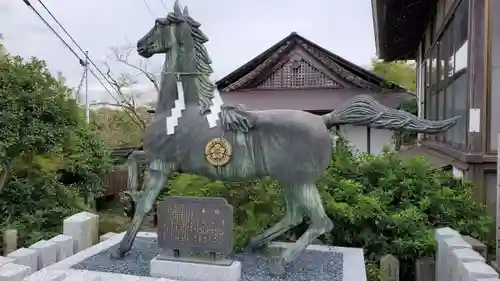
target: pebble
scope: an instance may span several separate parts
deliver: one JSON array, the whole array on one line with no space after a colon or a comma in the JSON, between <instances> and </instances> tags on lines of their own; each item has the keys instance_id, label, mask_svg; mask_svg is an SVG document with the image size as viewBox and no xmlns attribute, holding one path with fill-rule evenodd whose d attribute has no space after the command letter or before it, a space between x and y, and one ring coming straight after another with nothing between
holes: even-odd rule
<instances>
[{"instance_id":1,"label":"pebble","mask_svg":"<svg viewBox=\"0 0 500 281\"><path fill-rule=\"evenodd\" d=\"M343 253L312 251L304 251L293 263L287 266L287 272L285 276L281 277L271 277L267 271L273 261L268 257L255 253L238 253L231 255L230 259L239 260L242 264L242 281L308 281L312 280L319 281L343 281ZM120 260L112 260L109 255L110 249L105 250L73 266L72 269L80 269L96 271L117 273L140 276L149 276L149 262L158 255L158 249L156 240L144 238L137 238L129 254Z\"/></svg>"}]
</instances>

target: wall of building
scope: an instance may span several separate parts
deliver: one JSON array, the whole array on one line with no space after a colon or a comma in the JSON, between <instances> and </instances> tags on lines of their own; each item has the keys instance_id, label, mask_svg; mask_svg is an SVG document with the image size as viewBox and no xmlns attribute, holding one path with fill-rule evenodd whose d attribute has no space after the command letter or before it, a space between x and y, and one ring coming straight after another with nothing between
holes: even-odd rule
<instances>
[{"instance_id":1,"label":"wall of building","mask_svg":"<svg viewBox=\"0 0 500 281\"><path fill-rule=\"evenodd\" d=\"M489 17L490 21L489 36L489 53L490 59L489 63L490 73L489 82L490 80L489 96L490 94L489 103L489 127L488 152L497 152L497 143L498 135L500 132L500 122L497 122L500 118L500 110L495 110L500 103L500 15L500 1L494 0L489 2ZM497 121L491 121L496 119Z\"/></svg>"},{"instance_id":2,"label":"wall of building","mask_svg":"<svg viewBox=\"0 0 500 281\"><path fill-rule=\"evenodd\" d=\"M353 148L359 152L369 152L373 154L380 154L385 146L394 147L393 132L388 130L376 129L370 129L369 138L368 142L368 132L367 127L361 126L344 125L340 127L340 131L342 135L349 141ZM368 150L368 145L371 147Z\"/></svg>"}]
</instances>

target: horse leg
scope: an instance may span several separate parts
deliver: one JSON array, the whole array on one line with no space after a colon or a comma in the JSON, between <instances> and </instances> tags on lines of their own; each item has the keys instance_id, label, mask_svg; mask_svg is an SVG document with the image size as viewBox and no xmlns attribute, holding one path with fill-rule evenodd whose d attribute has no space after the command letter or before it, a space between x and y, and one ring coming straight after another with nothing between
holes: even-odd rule
<instances>
[{"instance_id":1,"label":"horse leg","mask_svg":"<svg viewBox=\"0 0 500 281\"><path fill-rule=\"evenodd\" d=\"M294 192L294 200L304 208L311 221L311 224L304 234L293 244L289 247L285 249L276 264L274 264L270 271L273 275L282 276L285 272L285 266L295 260L298 255L299 254L318 237L323 234L332 230L333 224L326 214L324 210L320 195L315 184L304 184L295 186L293 190Z\"/></svg>"},{"instance_id":2,"label":"horse leg","mask_svg":"<svg viewBox=\"0 0 500 281\"><path fill-rule=\"evenodd\" d=\"M128 176L128 180L127 182L129 191L134 202L135 204L138 200L139 196L139 192L137 189L139 182L139 168L141 157L145 159L145 155L144 151L142 151L134 150L129 156L127 160Z\"/></svg>"},{"instance_id":3,"label":"horse leg","mask_svg":"<svg viewBox=\"0 0 500 281\"><path fill-rule=\"evenodd\" d=\"M284 233L293 227L299 224L303 221L303 218L301 210L301 206L294 200L293 195L293 191L286 187L284 191L286 207L285 212L285 216L277 223L273 226L264 231L263 233L255 237L250 241L249 248L254 251L262 247L280 235Z\"/></svg>"},{"instance_id":4,"label":"horse leg","mask_svg":"<svg viewBox=\"0 0 500 281\"><path fill-rule=\"evenodd\" d=\"M152 210L157 198L162 190L171 171L168 164L159 160L154 160L149 166L147 178L144 184L144 192L138 201L134 215L130 226L117 248L112 252L112 256L116 258L121 258L130 250L138 232L147 214Z\"/></svg>"}]
</instances>

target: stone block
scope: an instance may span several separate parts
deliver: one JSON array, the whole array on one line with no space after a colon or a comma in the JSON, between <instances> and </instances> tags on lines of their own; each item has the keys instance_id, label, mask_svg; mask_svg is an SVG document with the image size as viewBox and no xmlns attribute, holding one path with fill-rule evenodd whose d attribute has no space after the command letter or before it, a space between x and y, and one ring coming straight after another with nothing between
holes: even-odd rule
<instances>
[{"instance_id":1,"label":"stone block","mask_svg":"<svg viewBox=\"0 0 500 281\"><path fill-rule=\"evenodd\" d=\"M35 274L31 275L24 279L22 280L25 281L61 281L65 280L66 276L67 276L65 272L55 271L49 271L51 270L46 271L42 270L43 271L40 271Z\"/></svg>"},{"instance_id":2,"label":"stone block","mask_svg":"<svg viewBox=\"0 0 500 281\"><path fill-rule=\"evenodd\" d=\"M109 232L107 233L106 233L100 236L99 241L101 242L106 240L116 235L117 234L113 232Z\"/></svg>"},{"instance_id":3,"label":"stone block","mask_svg":"<svg viewBox=\"0 0 500 281\"><path fill-rule=\"evenodd\" d=\"M161 277L169 279L178 280L203 281L240 281L241 277L241 263L238 261L234 261L230 266L212 264L196 263L184 262L178 261L162 260L155 258L150 262L150 275L153 277Z\"/></svg>"},{"instance_id":4,"label":"stone block","mask_svg":"<svg viewBox=\"0 0 500 281\"><path fill-rule=\"evenodd\" d=\"M498 261L494 260L490 262L490 265L498 272L500 272L500 265Z\"/></svg>"},{"instance_id":5,"label":"stone block","mask_svg":"<svg viewBox=\"0 0 500 281\"><path fill-rule=\"evenodd\" d=\"M473 281L480 278L498 278L498 274L492 267L488 265L483 262L464 262L459 270L459 280L468 281Z\"/></svg>"},{"instance_id":6,"label":"stone block","mask_svg":"<svg viewBox=\"0 0 500 281\"><path fill-rule=\"evenodd\" d=\"M31 273L31 268L27 266L17 264L13 263L9 263L0 267L0 281L21 281Z\"/></svg>"},{"instance_id":7,"label":"stone block","mask_svg":"<svg viewBox=\"0 0 500 281\"><path fill-rule=\"evenodd\" d=\"M75 241L74 254L90 247L98 242L98 225L99 221L97 215L87 212L81 212L67 218L63 221L63 234L72 237Z\"/></svg>"},{"instance_id":8,"label":"stone block","mask_svg":"<svg viewBox=\"0 0 500 281\"><path fill-rule=\"evenodd\" d=\"M444 240L449 238L454 237L460 236L459 232L456 231L448 227L436 229L435 233L435 237L437 245L436 257L435 264L435 280L444 280L444 272L442 272L444 268L443 264L445 260L445 256L446 254L444 250Z\"/></svg>"},{"instance_id":9,"label":"stone block","mask_svg":"<svg viewBox=\"0 0 500 281\"><path fill-rule=\"evenodd\" d=\"M14 259L6 257L4 257L0 256L0 267L6 264L14 262Z\"/></svg>"},{"instance_id":10,"label":"stone block","mask_svg":"<svg viewBox=\"0 0 500 281\"><path fill-rule=\"evenodd\" d=\"M435 258L433 257L423 257L418 259L415 263L415 281L435 281Z\"/></svg>"},{"instance_id":11,"label":"stone block","mask_svg":"<svg viewBox=\"0 0 500 281\"><path fill-rule=\"evenodd\" d=\"M36 270L46 267L53 264L57 262L57 257L58 247L55 243L47 241L48 240L41 240L30 246L28 247L37 251L38 259L38 266Z\"/></svg>"},{"instance_id":12,"label":"stone block","mask_svg":"<svg viewBox=\"0 0 500 281\"><path fill-rule=\"evenodd\" d=\"M61 234L50 239L49 242L51 242L57 245L57 261L60 261L68 257L73 255L74 247L74 242L75 240L70 236L69 236Z\"/></svg>"},{"instance_id":13,"label":"stone block","mask_svg":"<svg viewBox=\"0 0 500 281\"><path fill-rule=\"evenodd\" d=\"M484 257L480 254L472 249L468 248L461 249L451 250L451 254L448 264L447 262L449 271L447 276L451 276L451 280L460 280L460 271L464 263L471 262L485 262Z\"/></svg>"},{"instance_id":14,"label":"stone block","mask_svg":"<svg viewBox=\"0 0 500 281\"><path fill-rule=\"evenodd\" d=\"M20 248L15 251L9 254L7 257L14 259L14 263L17 264L27 266L31 268L31 272L33 272L37 271L38 263L38 254L36 250L34 249L22 248Z\"/></svg>"},{"instance_id":15,"label":"stone block","mask_svg":"<svg viewBox=\"0 0 500 281\"><path fill-rule=\"evenodd\" d=\"M466 242L472 246L472 249L480 254L486 259L487 259L487 247L485 244L478 240L470 236L462 236L462 237Z\"/></svg>"},{"instance_id":16,"label":"stone block","mask_svg":"<svg viewBox=\"0 0 500 281\"><path fill-rule=\"evenodd\" d=\"M398 259L394 256L390 254L387 254L380 259L380 270L385 273L387 277L394 281L399 281L399 276L400 264Z\"/></svg>"},{"instance_id":17,"label":"stone block","mask_svg":"<svg viewBox=\"0 0 500 281\"><path fill-rule=\"evenodd\" d=\"M69 276L62 280L65 281L104 281L104 279L100 276L91 275L87 274L76 274ZM109 276L106 281L112 281L116 280L114 276ZM118 280L123 280L125 279L120 276ZM138 280L140 280L139 277Z\"/></svg>"},{"instance_id":18,"label":"stone block","mask_svg":"<svg viewBox=\"0 0 500 281\"><path fill-rule=\"evenodd\" d=\"M441 256L443 259L441 263L441 268L438 269L440 273L439 277L440 279L436 279L436 281L440 280L445 281L454 281L453 276L455 271L457 267L457 263L454 261L453 250L462 249L468 249L472 250L472 247L460 236L455 236L453 237L444 239L441 244Z\"/></svg>"},{"instance_id":19,"label":"stone block","mask_svg":"<svg viewBox=\"0 0 500 281\"><path fill-rule=\"evenodd\" d=\"M7 255L12 252L16 250L17 248L18 233L16 229L8 229L4 231L3 239L4 251L4 255Z\"/></svg>"}]
</instances>

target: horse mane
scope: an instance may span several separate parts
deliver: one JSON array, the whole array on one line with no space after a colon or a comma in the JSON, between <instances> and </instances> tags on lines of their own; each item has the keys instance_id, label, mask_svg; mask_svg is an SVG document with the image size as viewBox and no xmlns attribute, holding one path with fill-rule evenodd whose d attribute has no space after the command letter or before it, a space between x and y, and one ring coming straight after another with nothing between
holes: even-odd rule
<instances>
[{"instance_id":1,"label":"horse mane","mask_svg":"<svg viewBox=\"0 0 500 281\"><path fill-rule=\"evenodd\" d=\"M202 114L208 112L213 105L214 92L217 86L210 80L210 75L213 71L211 64L212 62L208 54L207 50L203 44L209 41L208 37L198 28L202 25L193 19L188 12L187 7L185 7L181 17L179 11L168 13L167 20L173 22L179 22L186 21L190 27L190 34L193 39L195 47L195 54L196 68L198 73L196 76L196 82L198 98L198 102L202 110ZM255 127L258 116L253 112L247 111L243 105L222 105L219 115L222 127L225 131L237 131L246 132Z\"/></svg>"},{"instance_id":2,"label":"horse mane","mask_svg":"<svg viewBox=\"0 0 500 281\"><path fill-rule=\"evenodd\" d=\"M193 39L195 47L195 54L196 68L199 73L196 77L196 83L198 95L198 102L203 112L207 112L213 104L212 100L214 97L214 92L216 88L215 84L210 80L210 76L213 72L211 65L212 62L208 54L208 52L204 44L209 41L208 37L198 28L202 25L193 19L188 12L187 7L185 7L183 13L182 18L178 15L174 13L168 13L167 20L175 22L186 21L190 27L190 34Z\"/></svg>"}]
</instances>

